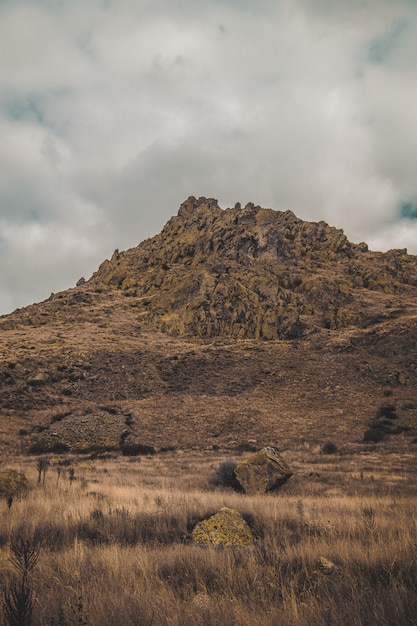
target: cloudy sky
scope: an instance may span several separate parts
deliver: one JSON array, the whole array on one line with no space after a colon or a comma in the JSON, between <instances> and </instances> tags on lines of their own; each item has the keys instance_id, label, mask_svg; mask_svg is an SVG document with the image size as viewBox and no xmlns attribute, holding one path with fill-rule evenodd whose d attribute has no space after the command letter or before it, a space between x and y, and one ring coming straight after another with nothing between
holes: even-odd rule
<instances>
[{"instance_id":1,"label":"cloudy sky","mask_svg":"<svg viewBox=\"0 0 417 626\"><path fill-rule=\"evenodd\" d=\"M0 314L48 297L51 293L73 286L80 276L88 277L115 248L126 249L157 233L188 195L216 197L223 208L250 201L279 210L291 209L304 220L323 220L344 230L353 242L367 241L373 249L406 248L417 255L417 2L413 0L153 0L0 0Z\"/></svg>"}]
</instances>

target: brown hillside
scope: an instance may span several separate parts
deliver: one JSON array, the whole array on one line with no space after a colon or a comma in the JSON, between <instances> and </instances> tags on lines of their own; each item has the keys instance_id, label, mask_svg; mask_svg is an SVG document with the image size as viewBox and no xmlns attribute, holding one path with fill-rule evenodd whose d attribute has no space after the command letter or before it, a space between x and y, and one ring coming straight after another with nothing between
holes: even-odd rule
<instances>
[{"instance_id":1,"label":"brown hillside","mask_svg":"<svg viewBox=\"0 0 417 626\"><path fill-rule=\"evenodd\" d=\"M384 440L411 449L417 422L417 326L417 258L400 249L384 253L370 252L365 244L351 244L342 232L323 223L304 222L289 211L281 212L250 205L221 210L215 200L189 198L160 234L125 252L115 252L88 281L81 280L75 288L53 295L47 300L0 318L0 428L3 451L29 448L37 441L41 449L80 449L116 447L123 441L163 448L259 446L321 446L329 440L340 446L356 445L363 438Z\"/></svg>"}]
</instances>

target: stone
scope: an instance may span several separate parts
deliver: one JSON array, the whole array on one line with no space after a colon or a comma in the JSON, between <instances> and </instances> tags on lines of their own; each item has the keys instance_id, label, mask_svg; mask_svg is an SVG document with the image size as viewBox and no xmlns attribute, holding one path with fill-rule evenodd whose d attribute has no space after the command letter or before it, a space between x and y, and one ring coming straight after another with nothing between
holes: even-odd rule
<instances>
[{"instance_id":1,"label":"stone","mask_svg":"<svg viewBox=\"0 0 417 626\"><path fill-rule=\"evenodd\" d=\"M31 386L35 387L37 386L41 386L48 382L49 378L49 375L45 372L40 372L29 378L27 382Z\"/></svg>"},{"instance_id":2,"label":"stone","mask_svg":"<svg viewBox=\"0 0 417 626\"><path fill-rule=\"evenodd\" d=\"M335 564L331 561L325 557L321 556L317 559L316 568L317 566L317 571L325 575L330 575L336 572L337 568Z\"/></svg>"},{"instance_id":3,"label":"stone","mask_svg":"<svg viewBox=\"0 0 417 626\"><path fill-rule=\"evenodd\" d=\"M293 473L287 464L282 458L276 448L270 447L265 447L237 464L234 470L237 479L240 484L246 493L251 495L264 493L276 489L287 481L291 477Z\"/></svg>"},{"instance_id":4,"label":"stone","mask_svg":"<svg viewBox=\"0 0 417 626\"><path fill-rule=\"evenodd\" d=\"M214 515L202 521L195 526L191 536L194 543L218 546L247 546L254 542L254 538L250 528L239 512L234 509L223 507Z\"/></svg>"}]
</instances>

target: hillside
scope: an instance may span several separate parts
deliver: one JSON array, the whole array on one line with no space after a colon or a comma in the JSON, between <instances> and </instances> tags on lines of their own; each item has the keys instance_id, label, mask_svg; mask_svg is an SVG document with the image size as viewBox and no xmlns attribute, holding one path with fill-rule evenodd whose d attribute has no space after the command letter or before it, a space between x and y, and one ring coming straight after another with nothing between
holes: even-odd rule
<instances>
[{"instance_id":1,"label":"hillside","mask_svg":"<svg viewBox=\"0 0 417 626\"><path fill-rule=\"evenodd\" d=\"M342 231L322 223L305 222L293 214L249 205L222 210L215 200L190 197L159 234L124 252L116 251L87 281L81 278L76 287L0 318L0 425L2 451L26 450L38 442L39 450L117 447L123 440L164 449L257 447L266 444L281 447L315 447L333 440L339 447L356 445L364 438L395 442L399 448L412 449L417 423L417 326L417 258L404 251L370 252L365 244L351 244Z\"/></svg>"}]
</instances>

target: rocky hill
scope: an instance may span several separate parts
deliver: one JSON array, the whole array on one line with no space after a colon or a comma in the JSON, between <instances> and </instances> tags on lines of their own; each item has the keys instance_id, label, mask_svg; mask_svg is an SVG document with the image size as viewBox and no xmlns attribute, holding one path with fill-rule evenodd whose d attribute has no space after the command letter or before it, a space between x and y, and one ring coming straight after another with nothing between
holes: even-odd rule
<instances>
[{"instance_id":1,"label":"rocky hill","mask_svg":"<svg viewBox=\"0 0 417 626\"><path fill-rule=\"evenodd\" d=\"M131 442L160 448L250 445L301 445L306 441L318 445L333 437L341 446L368 438L383 440L396 432L409 446L417 423L417 325L417 258L402 250L371 252L366 245L349 243L343 232L322 222L310 223L297 218L291 211L279 212L250 204L222 210L216 200L190 197L158 235L125 252L116 251L87 282L81 278L75 287L0 319L0 420L3 448L73 449L108 448Z\"/></svg>"}]
</instances>

